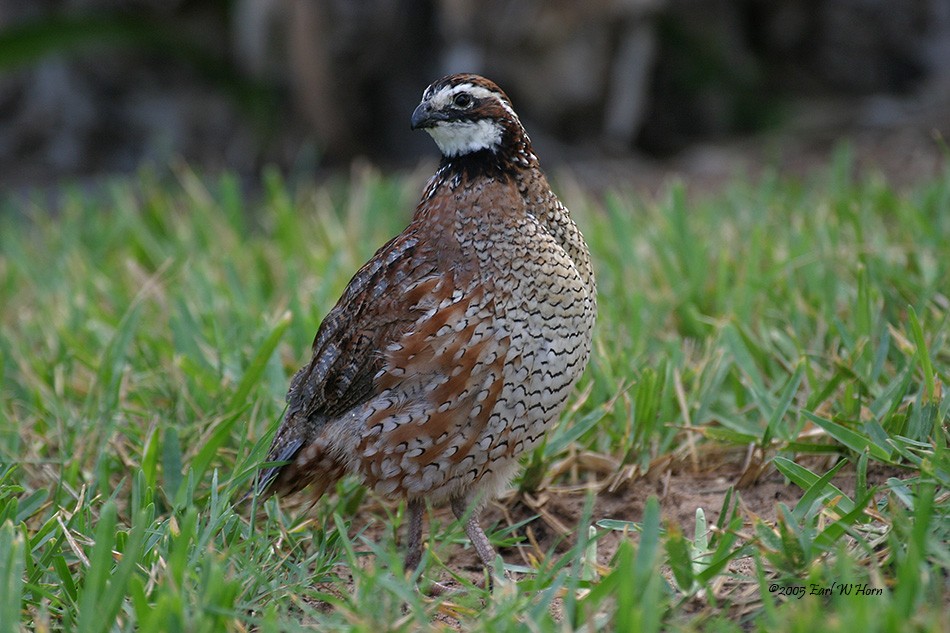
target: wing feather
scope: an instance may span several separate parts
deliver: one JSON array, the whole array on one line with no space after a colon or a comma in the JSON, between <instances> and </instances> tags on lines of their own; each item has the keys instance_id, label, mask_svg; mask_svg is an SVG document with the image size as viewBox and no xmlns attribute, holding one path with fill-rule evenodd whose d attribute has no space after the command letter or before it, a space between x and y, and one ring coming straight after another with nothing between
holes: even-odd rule
<instances>
[{"instance_id":1,"label":"wing feather","mask_svg":"<svg viewBox=\"0 0 950 633\"><path fill-rule=\"evenodd\" d=\"M370 399L377 390L375 382L383 367L385 351L403 336L430 307L434 299L431 294L447 275L431 252L422 248L412 223L403 233L386 243L353 277L339 300L323 320L314 340L312 359L293 376L287 396L287 411L270 448L267 461L292 462L299 452L319 435L327 423ZM259 479L258 491L262 492L271 485L284 489L290 481L295 488L293 468L287 469L285 465L267 469Z\"/></svg>"}]
</instances>

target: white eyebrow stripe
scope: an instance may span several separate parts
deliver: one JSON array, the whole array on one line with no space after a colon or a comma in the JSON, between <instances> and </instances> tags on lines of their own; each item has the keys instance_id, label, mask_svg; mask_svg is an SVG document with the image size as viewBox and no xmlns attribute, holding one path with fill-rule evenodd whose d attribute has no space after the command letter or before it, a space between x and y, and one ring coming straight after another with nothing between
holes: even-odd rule
<instances>
[{"instance_id":1,"label":"white eyebrow stripe","mask_svg":"<svg viewBox=\"0 0 950 633\"><path fill-rule=\"evenodd\" d=\"M515 120L519 119L511 107L498 93L477 85L469 83L464 83L452 87L444 88L438 93L431 98L431 102L441 105L447 104L455 95L461 92L467 92L476 98L482 99L489 98L494 98Z\"/></svg>"}]
</instances>

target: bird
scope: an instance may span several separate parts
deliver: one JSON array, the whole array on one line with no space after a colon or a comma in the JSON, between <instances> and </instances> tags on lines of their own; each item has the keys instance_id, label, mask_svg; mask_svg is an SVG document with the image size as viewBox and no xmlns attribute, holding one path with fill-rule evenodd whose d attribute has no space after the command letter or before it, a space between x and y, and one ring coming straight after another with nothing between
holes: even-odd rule
<instances>
[{"instance_id":1,"label":"bird","mask_svg":"<svg viewBox=\"0 0 950 633\"><path fill-rule=\"evenodd\" d=\"M569 212L553 192L508 96L492 81L473 73L447 75L429 85L411 116L411 129L427 131L442 152L438 169L426 185L408 227L381 247L356 273L317 330L310 360L291 378L285 413L256 479L256 494L293 494L309 486L316 500L345 475L354 475L381 497L406 502L405 570L414 571L421 561L425 504L451 506L491 580L497 555L478 520L478 510L507 486L518 470L519 456L535 448L557 420L589 360L597 309L595 280L588 246Z\"/></svg>"}]
</instances>

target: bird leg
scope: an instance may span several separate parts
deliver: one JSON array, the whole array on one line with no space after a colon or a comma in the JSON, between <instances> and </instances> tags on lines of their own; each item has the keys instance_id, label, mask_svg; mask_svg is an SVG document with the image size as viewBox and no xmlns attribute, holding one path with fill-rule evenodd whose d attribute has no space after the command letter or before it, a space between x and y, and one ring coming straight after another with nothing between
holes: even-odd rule
<instances>
[{"instance_id":1,"label":"bird leg","mask_svg":"<svg viewBox=\"0 0 950 633\"><path fill-rule=\"evenodd\" d=\"M407 505L408 518L407 527L407 550L405 560L405 569L408 571L414 571L418 566L421 559L422 549L422 528L423 522L424 502L420 499L410 499Z\"/></svg>"},{"instance_id":2,"label":"bird leg","mask_svg":"<svg viewBox=\"0 0 950 633\"><path fill-rule=\"evenodd\" d=\"M494 573L494 564L497 555L488 538L477 520L477 514L474 507L466 520L466 513L470 509L464 498L457 497L451 500L452 510L459 521L463 523L466 533L484 566L489 571L489 581L491 584ZM510 575L505 569L504 574L505 579L512 580Z\"/></svg>"},{"instance_id":3,"label":"bird leg","mask_svg":"<svg viewBox=\"0 0 950 633\"><path fill-rule=\"evenodd\" d=\"M407 509L408 514L407 529L407 549L404 566L406 571L413 572L418 566L421 560L422 550L422 534L424 503L421 499L408 500ZM450 589L438 582L432 581L425 592L430 596L439 596L451 593Z\"/></svg>"}]
</instances>

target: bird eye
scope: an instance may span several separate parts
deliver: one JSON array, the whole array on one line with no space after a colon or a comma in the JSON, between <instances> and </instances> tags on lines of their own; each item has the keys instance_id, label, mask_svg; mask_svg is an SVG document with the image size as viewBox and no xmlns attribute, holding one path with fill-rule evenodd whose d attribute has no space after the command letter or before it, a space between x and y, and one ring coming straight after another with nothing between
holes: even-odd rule
<instances>
[{"instance_id":1,"label":"bird eye","mask_svg":"<svg viewBox=\"0 0 950 633\"><path fill-rule=\"evenodd\" d=\"M457 107L464 108L469 107L472 103L472 98L470 94L463 92L458 94L454 98L454 103Z\"/></svg>"}]
</instances>

